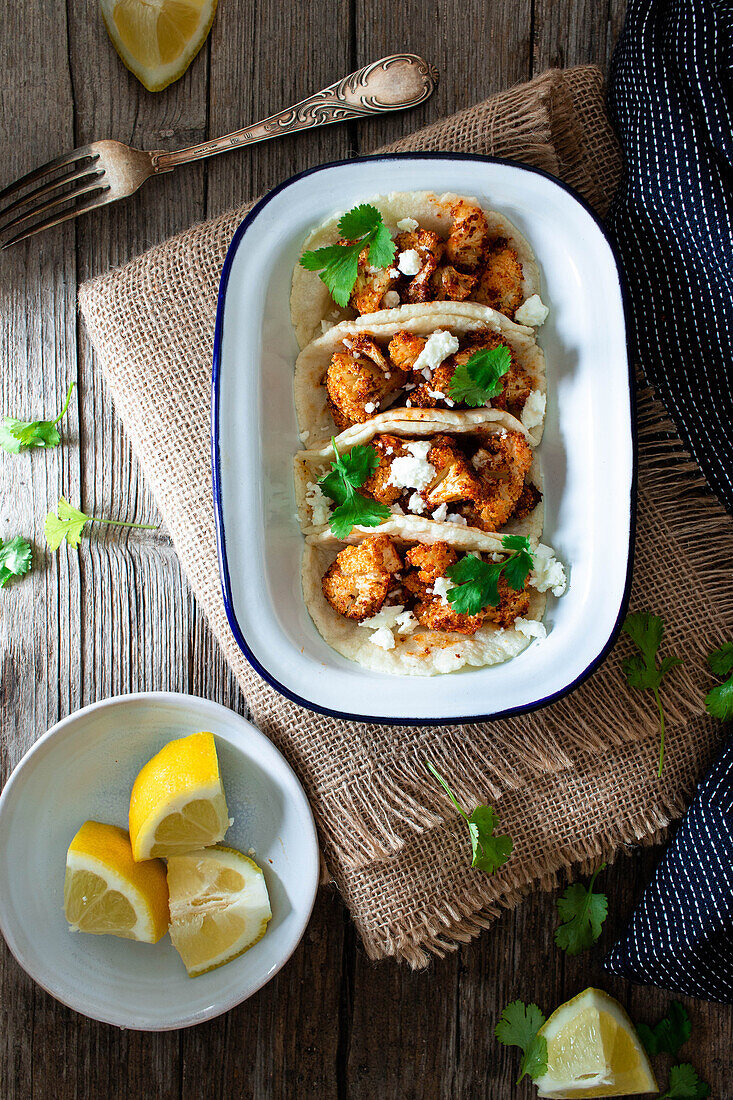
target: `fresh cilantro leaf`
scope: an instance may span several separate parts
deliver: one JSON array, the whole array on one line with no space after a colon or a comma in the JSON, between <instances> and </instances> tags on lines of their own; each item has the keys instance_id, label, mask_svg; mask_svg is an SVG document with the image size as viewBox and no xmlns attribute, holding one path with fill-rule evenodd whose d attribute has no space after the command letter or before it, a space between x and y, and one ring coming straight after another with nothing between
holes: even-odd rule
<instances>
[{"instance_id":1,"label":"fresh cilantro leaf","mask_svg":"<svg viewBox=\"0 0 733 1100\"><path fill-rule=\"evenodd\" d=\"M359 488L371 475L379 465L379 458L375 448L370 445L357 445L353 447L343 456L339 455L334 439L332 437L332 446L336 457L331 467L355 488Z\"/></svg>"},{"instance_id":2,"label":"fresh cilantro leaf","mask_svg":"<svg viewBox=\"0 0 733 1100\"><path fill-rule=\"evenodd\" d=\"M523 1052L517 1084L528 1074L534 1080L547 1072L547 1043L543 1036L538 1035L538 1031L545 1021L545 1017L537 1005L532 1003L526 1006L522 1001L518 1000L507 1005L504 1009L495 1029L495 1035L498 1041L505 1045L520 1047Z\"/></svg>"},{"instance_id":3,"label":"fresh cilantro leaf","mask_svg":"<svg viewBox=\"0 0 733 1100\"><path fill-rule=\"evenodd\" d=\"M387 507L365 497L359 493L353 492L352 497L334 509L329 518L330 527L337 539L345 539L351 531L354 526L371 527L379 526L391 513Z\"/></svg>"},{"instance_id":4,"label":"fresh cilantro leaf","mask_svg":"<svg viewBox=\"0 0 733 1100\"><path fill-rule=\"evenodd\" d=\"M658 776L661 776L664 759L665 737L665 720L659 690L663 677L673 668L683 663L682 659L672 656L664 657L658 667L656 663L656 656L664 634L664 621L662 617L646 613L633 613L627 615L622 628L632 639L641 652L641 657L636 655L623 661L623 669L630 687L640 690L652 690L658 710L660 729L660 743Z\"/></svg>"},{"instance_id":5,"label":"fresh cilantro leaf","mask_svg":"<svg viewBox=\"0 0 733 1100\"><path fill-rule=\"evenodd\" d=\"M710 1086L704 1082L700 1080L693 1066L688 1063L682 1063L671 1067L668 1090L659 1100L686 1100L703 1100L710 1095Z\"/></svg>"},{"instance_id":6,"label":"fresh cilantro leaf","mask_svg":"<svg viewBox=\"0 0 733 1100\"><path fill-rule=\"evenodd\" d=\"M106 519L90 516L75 508L65 498L60 498L57 508L57 513L49 512L46 517L44 524L44 531L48 548L53 551L57 550L65 539L72 548L79 547L84 528L88 522L145 530L158 530L158 524L144 524L113 519Z\"/></svg>"},{"instance_id":7,"label":"fresh cilantro leaf","mask_svg":"<svg viewBox=\"0 0 733 1100\"><path fill-rule=\"evenodd\" d=\"M507 345L501 345L493 349L480 349L473 354L465 364L457 366L452 376L449 387L449 396L455 402L475 407L484 405L492 398L501 393L503 386L499 379L510 370L511 358Z\"/></svg>"},{"instance_id":8,"label":"fresh cilantro leaf","mask_svg":"<svg viewBox=\"0 0 733 1100\"><path fill-rule=\"evenodd\" d=\"M714 687L706 696L705 705L708 712L713 716L725 721L733 719L733 675L723 683Z\"/></svg>"},{"instance_id":9,"label":"fresh cilantro leaf","mask_svg":"<svg viewBox=\"0 0 733 1100\"><path fill-rule=\"evenodd\" d=\"M394 259L396 247L379 211L368 204L363 204L342 215L338 225L339 231L348 242L306 251L300 259L300 265L308 270L317 272L338 305L343 307L347 305L358 274L358 259L362 250L369 245L368 262L375 267L387 267Z\"/></svg>"},{"instance_id":10,"label":"fresh cilantro leaf","mask_svg":"<svg viewBox=\"0 0 733 1100\"><path fill-rule=\"evenodd\" d=\"M691 1031L691 1025L688 1014L680 1002L672 1001L667 1015L652 1028L645 1024L637 1025L637 1031L648 1054L653 1056L663 1052L676 1057L679 1050L690 1037Z\"/></svg>"},{"instance_id":11,"label":"fresh cilantro leaf","mask_svg":"<svg viewBox=\"0 0 733 1100\"><path fill-rule=\"evenodd\" d=\"M12 539L4 543L0 539L0 589L12 578L21 576L29 572L31 568L32 549L30 543L18 534Z\"/></svg>"},{"instance_id":12,"label":"fresh cilantro leaf","mask_svg":"<svg viewBox=\"0 0 733 1100\"><path fill-rule=\"evenodd\" d=\"M606 867L605 863L593 873L587 888L580 883L571 884L558 899L556 903L561 922L555 932L555 940L559 948L571 956L577 955L593 945L598 939L608 912L608 899L604 893L594 893L593 888L597 875Z\"/></svg>"},{"instance_id":13,"label":"fresh cilantro leaf","mask_svg":"<svg viewBox=\"0 0 733 1100\"><path fill-rule=\"evenodd\" d=\"M323 492L336 502L337 506L331 514L329 521L332 532L339 539L346 538L354 526L372 527L377 526L391 514L389 508L357 492L357 488L364 483L379 464L379 458L374 447L357 445L343 455L339 454L335 440L332 436L332 446L335 456L331 464L332 469L318 481Z\"/></svg>"},{"instance_id":14,"label":"fresh cilantro leaf","mask_svg":"<svg viewBox=\"0 0 733 1100\"><path fill-rule=\"evenodd\" d=\"M470 815L462 808L446 781L432 764L426 760L426 767L441 785L459 812L467 822L472 848L472 865L488 874L492 874L508 861L513 848L511 837L505 834L495 834L494 830L498 827L499 819L491 807L483 805L476 806Z\"/></svg>"},{"instance_id":15,"label":"fresh cilantro leaf","mask_svg":"<svg viewBox=\"0 0 733 1100\"><path fill-rule=\"evenodd\" d=\"M733 672L733 642L726 642L718 649L709 655L707 659L712 672L717 676L722 678L727 676Z\"/></svg>"},{"instance_id":16,"label":"fresh cilantro leaf","mask_svg":"<svg viewBox=\"0 0 733 1100\"><path fill-rule=\"evenodd\" d=\"M446 576L454 583L454 587L449 590L446 597L457 612L472 615L489 606L496 607L500 602L498 583L502 571L508 586L517 591L522 589L534 564L528 539L520 536L503 536L502 547L512 552L502 561L489 563L468 554L446 570Z\"/></svg>"},{"instance_id":17,"label":"fresh cilantro leaf","mask_svg":"<svg viewBox=\"0 0 733 1100\"><path fill-rule=\"evenodd\" d=\"M26 422L12 418L5 417L0 425L0 447L11 453L19 453L22 448L43 447L54 447L59 444L61 437L56 426L67 412L75 383L71 382L62 410L54 420L39 420Z\"/></svg>"}]
</instances>

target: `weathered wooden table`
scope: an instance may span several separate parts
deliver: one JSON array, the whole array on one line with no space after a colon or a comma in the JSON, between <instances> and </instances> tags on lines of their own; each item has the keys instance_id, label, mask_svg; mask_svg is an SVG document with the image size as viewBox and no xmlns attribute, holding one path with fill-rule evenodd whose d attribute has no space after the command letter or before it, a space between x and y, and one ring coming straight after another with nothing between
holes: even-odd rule
<instances>
[{"instance_id":1,"label":"weathered wooden table","mask_svg":"<svg viewBox=\"0 0 733 1100\"><path fill-rule=\"evenodd\" d=\"M622 0L440 0L436 3L317 0L305 4L223 0L210 39L182 81L151 96L123 69L105 34L96 3L60 5L54 0L5 5L1 34L0 187L51 156L107 135L147 149L188 144L238 128L387 53L406 49L426 55L442 73L438 93L417 111L356 126L340 126L243 150L152 182L132 200L47 233L1 256L1 412L26 417L58 409L71 379L79 383L65 427L65 445L50 452L0 457L0 538L21 532L35 541L33 575L0 592L0 762L3 780L44 729L72 710L110 694L146 689L169 689L204 695L243 711L244 702L204 623L165 535L95 534L76 552L44 553L42 519L62 493L89 513L155 521L156 510L102 384L75 310L77 285L182 228L260 193L300 169L382 143L554 65L607 64L622 19ZM2 944L0 948L0 1098L19 1098L258 1097L510 1098L534 1095L527 1082L516 1087L517 1059L491 1038L498 1011L510 999L535 1000L547 1010L592 982L620 996L637 1019L655 1019L666 1009L670 996L609 979L600 968L601 950L571 961L554 949L554 896L537 894L472 944L420 973L367 961L338 895L324 888L302 945L272 984L227 1016L178 1034L120 1032L63 1008L33 984ZM695 1034L688 1054L717 1097L733 1096L733 1010L689 1002ZM611 911L602 943L611 944L657 860L657 851L636 851L606 872Z\"/></svg>"}]
</instances>

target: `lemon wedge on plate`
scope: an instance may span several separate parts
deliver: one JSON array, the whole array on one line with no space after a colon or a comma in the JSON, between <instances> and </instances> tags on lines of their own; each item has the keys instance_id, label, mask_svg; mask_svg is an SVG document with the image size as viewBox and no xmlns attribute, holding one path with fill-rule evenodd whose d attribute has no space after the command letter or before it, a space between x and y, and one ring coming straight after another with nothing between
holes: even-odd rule
<instances>
[{"instance_id":1,"label":"lemon wedge on plate","mask_svg":"<svg viewBox=\"0 0 733 1100\"><path fill-rule=\"evenodd\" d=\"M97 934L108 934L155 944L166 933L168 926L168 892L165 866L159 859L140 864L134 862L128 834L123 828L88 820L80 828L70 844L67 855L64 889L64 911L71 930Z\"/></svg>"},{"instance_id":2,"label":"lemon wedge on plate","mask_svg":"<svg viewBox=\"0 0 733 1100\"><path fill-rule=\"evenodd\" d=\"M159 91L182 76L208 36L215 15L217 0L101 0L102 17L111 40L123 63L143 84L149 91Z\"/></svg>"},{"instance_id":3,"label":"lemon wedge on plate","mask_svg":"<svg viewBox=\"0 0 733 1100\"><path fill-rule=\"evenodd\" d=\"M253 860L232 848L219 846L170 857L168 863L168 883L170 895L170 933L173 944L180 955L190 976L194 977L221 966L242 954L262 938L272 915L263 872Z\"/></svg>"},{"instance_id":4,"label":"lemon wedge on plate","mask_svg":"<svg viewBox=\"0 0 733 1100\"><path fill-rule=\"evenodd\" d=\"M129 811L129 829L134 859L138 861L175 855L216 843L222 839L230 823L220 775L214 736L208 732L201 732L170 742L142 768L133 785Z\"/></svg>"},{"instance_id":5,"label":"lemon wedge on plate","mask_svg":"<svg viewBox=\"0 0 733 1100\"><path fill-rule=\"evenodd\" d=\"M548 1069L543 1076L535 1080L540 1096L558 1098L627 1096L658 1091L658 1087L645 1052L632 1023L622 1006L613 998L601 990L589 988L557 1009L540 1029L539 1034L546 1038L548 1051Z\"/></svg>"}]
</instances>

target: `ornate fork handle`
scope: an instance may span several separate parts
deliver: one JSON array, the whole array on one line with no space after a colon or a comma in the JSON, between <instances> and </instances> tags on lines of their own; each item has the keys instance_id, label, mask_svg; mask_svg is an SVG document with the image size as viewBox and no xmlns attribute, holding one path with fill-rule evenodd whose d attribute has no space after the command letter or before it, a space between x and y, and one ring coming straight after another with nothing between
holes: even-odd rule
<instances>
[{"instance_id":1,"label":"ornate fork handle","mask_svg":"<svg viewBox=\"0 0 733 1100\"><path fill-rule=\"evenodd\" d=\"M349 75L294 105L251 126L214 140L172 152L160 151L151 154L154 173L168 171L182 164L214 155L245 145L267 140L281 135L336 122L413 107L427 99L435 88L438 78L437 70L418 55L404 53L385 57Z\"/></svg>"}]
</instances>

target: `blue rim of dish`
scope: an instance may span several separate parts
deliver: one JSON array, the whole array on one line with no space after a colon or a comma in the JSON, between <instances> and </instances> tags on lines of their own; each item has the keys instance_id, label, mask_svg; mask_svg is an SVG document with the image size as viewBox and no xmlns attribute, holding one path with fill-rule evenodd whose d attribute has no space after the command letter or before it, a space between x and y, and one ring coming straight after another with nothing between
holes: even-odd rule
<instances>
[{"instance_id":1,"label":"blue rim of dish","mask_svg":"<svg viewBox=\"0 0 733 1100\"><path fill-rule=\"evenodd\" d=\"M434 726L492 721L532 712L563 698L580 686L602 664L615 642L627 610L631 588L636 530L638 451L636 424L637 415L635 381L630 354L628 295L615 248L605 227L596 213L573 188L544 170L509 159L473 154L429 152L383 154L338 160L306 169L290 177L268 192L245 217L235 232L224 261L219 285L213 349L211 431L212 473L216 536L220 578L227 620L238 645L256 672L279 693L293 702L313 712L340 719L392 726ZM219 449L219 390L225 299L231 268L240 243L247 229L262 210L277 194L301 179L332 168L364 162L395 161L401 160L433 160L466 161L510 166L542 177L569 194L593 220L608 245L615 265L624 316L632 446L632 471L629 502L630 518L626 579L617 617L606 643L585 670L565 687L538 700L489 714L438 718L385 718L335 710L317 704L295 693L275 678L253 653L239 625L234 609L227 555L221 489L221 473Z\"/></svg>"}]
</instances>

